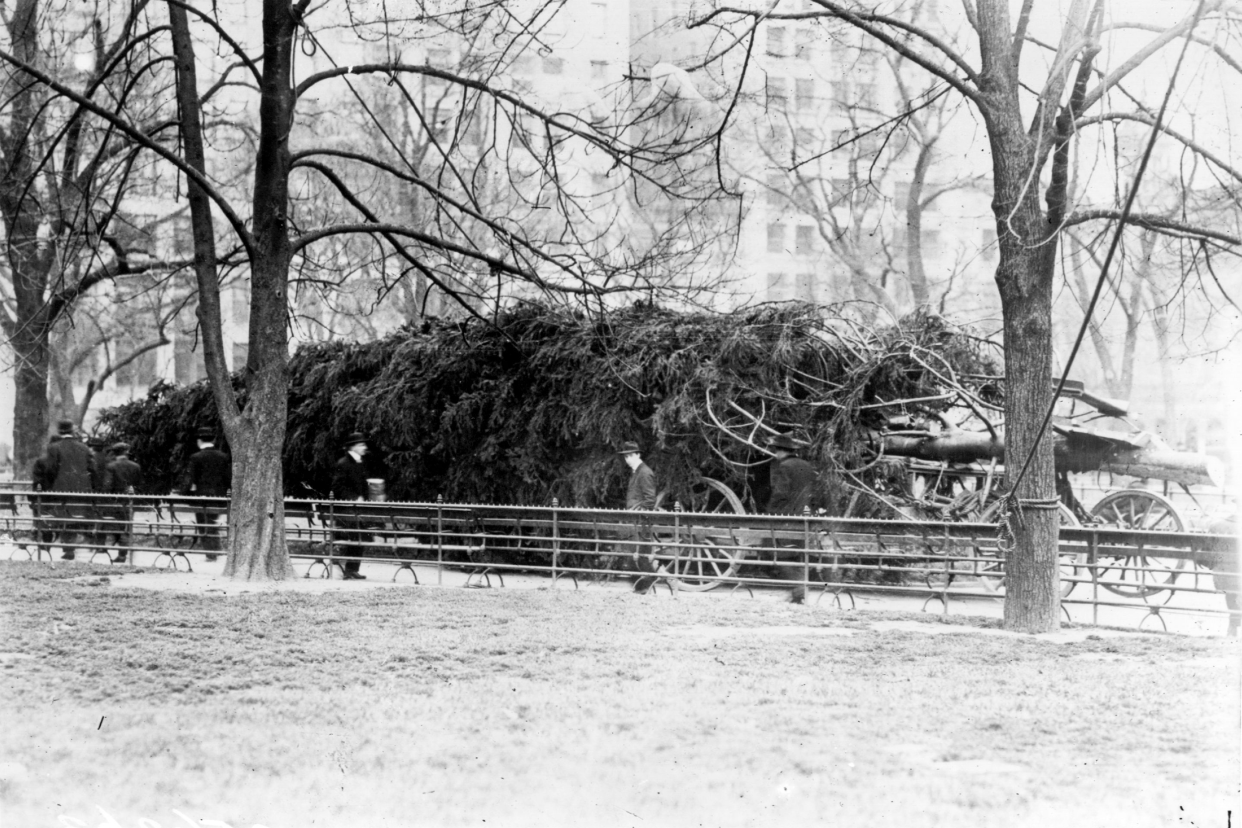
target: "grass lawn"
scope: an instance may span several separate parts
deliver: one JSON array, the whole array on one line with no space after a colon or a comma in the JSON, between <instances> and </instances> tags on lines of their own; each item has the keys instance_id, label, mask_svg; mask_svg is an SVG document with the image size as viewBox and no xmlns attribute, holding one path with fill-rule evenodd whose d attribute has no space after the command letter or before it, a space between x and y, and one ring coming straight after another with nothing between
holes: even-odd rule
<instances>
[{"instance_id":1,"label":"grass lawn","mask_svg":"<svg viewBox=\"0 0 1242 828\"><path fill-rule=\"evenodd\" d=\"M4 827L138 825L323 826L634 826L903 825L1226 826L1239 821L1239 645L1236 640L1100 633L1069 642L996 634L994 621L955 618L975 628L950 634L937 616L850 612L723 595L651 598L611 589L474 590L422 587L315 594L284 591L226 596L95 586L73 577L117 573L120 568L4 562L0 564L4 708L0 793Z\"/></svg>"}]
</instances>

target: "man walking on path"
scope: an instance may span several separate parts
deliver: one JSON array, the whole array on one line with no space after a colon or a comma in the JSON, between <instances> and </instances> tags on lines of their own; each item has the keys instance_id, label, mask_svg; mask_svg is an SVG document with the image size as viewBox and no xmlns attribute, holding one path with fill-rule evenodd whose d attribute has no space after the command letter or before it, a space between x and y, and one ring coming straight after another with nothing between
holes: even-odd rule
<instances>
[{"instance_id":1,"label":"man walking on path","mask_svg":"<svg viewBox=\"0 0 1242 828\"><path fill-rule=\"evenodd\" d=\"M626 509L632 511L655 511L657 495L654 472L642 460L638 445L634 442L625 442L618 452L632 471L627 489ZM656 565L654 548L642 542L650 543L654 537L649 525L643 520L635 527L630 537L633 557L636 565L641 569L658 574L664 573L664 567ZM646 593L655 583L658 578L647 574L636 581L633 588L636 593Z\"/></svg>"},{"instance_id":2,"label":"man walking on path","mask_svg":"<svg viewBox=\"0 0 1242 828\"><path fill-rule=\"evenodd\" d=\"M117 496L114 503L108 505L110 522L103 524L105 528L100 532L101 544L105 545L110 536L115 538L119 552L113 562L125 564L132 530L133 511L132 496L141 485L142 478L141 467L128 457L129 445L120 441L111 447L113 458L106 467L103 479L103 492Z\"/></svg>"},{"instance_id":3,"label":"man walking on path","mask_svg":"<svg viewBox=\"0 0 1242 828\"><path fill-rule=\"evenodd\" d=\"M199 450L190 457L190 494L200 497L227 497L231 488L231 460L224 452L215 447L215 431L208 427L200 427L197 432L197 445ZM201 548L207 551L206 561L215 561L218 557L218 553L222 548L216 522L222 510L218 506L200 503L195 506Z\"/></svg>"},{"instance_id":4,"label":"man walking on path","mask_svg":"<svg viewBox=\"0 0 1242 828\"><path fill-rule=\"evenodd\" d=\"M346 438L343 445L346 453L336 462L331 487L331 495L334 500L347 501L363 501L367 499L368 487L365 466L363 459L368 450L364 435L354 432ZM343 509L335 515L336 528L340 529L342 554L353 559L343 562L343 578L349 580L360 580L366 577L359 572L361 561L357 559L367 555L367 548L361 544L363 532L368 528L366 519L356 514L349 514Z\"/></svg>"},{"instance_id":5,"label":"man walking on path","mask_svg":"<svg viewBox=\"0 0 1242 828\"><path fill-rule=\"evenodd\" d=\"M91 450L76 436L73 421L63 420L58 423L59 439L48 447L43 473L51 491L69 493L91 493L95 491L94 481L97 474L95 459ZM77 534L91 536L94 505L90 498L78 499L66 496L58 501L55 512L59 522L59 534L63 560L74 560L76 551L69 545Z\"/></svg>"}]
</instances>

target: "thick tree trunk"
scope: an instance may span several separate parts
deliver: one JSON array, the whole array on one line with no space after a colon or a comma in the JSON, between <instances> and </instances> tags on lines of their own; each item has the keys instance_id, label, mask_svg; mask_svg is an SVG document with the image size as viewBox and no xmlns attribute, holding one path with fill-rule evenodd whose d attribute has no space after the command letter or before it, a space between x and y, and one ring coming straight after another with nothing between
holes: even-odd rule
<instances>
[{"instance_id":1,"label":"thick tree trunk","mask_svg":"<svg viewBox=\"0 0 1242 828\"><path fill-rule=\"evenodd\" d=\"M19 316L18 330L10 342L17 364L14 409L14 438L16 474L19 478L28 479L33 463L44 451L49 429L48 372L49 366L49 352L47 334L35 326L21 325Z\"/></svg>"},{"instance_id":2,"label":"thick tree trunk","mask_svg":"<svg viewBox=\"0 0 1242 828\"><path fill-rule=\"evenodd\" d=\"M1007 556L1004 619L1006 629L1033 633L1055 631L1060 625L1059 574L1057 563L1059 518L1055 495L1052 433L1038 433L1051 399L1051 279L1030 278L1043 257L1029 253L1013 265L1027 273L1012 280L1027 282L1029 290L1001 289L1005 341L1007 481L1011 490L1029 454L1034 453L1024 476L1017 484L1016 509L1010 510L1009 523L1013 545Z\"/></svg>"},{"instance_id":3,"label":"thick tree trunk","mask_svg":"<svg viewBox=\"0 0 1242 828\"><path fill-rule=\"evenodd\" d=\"M283 494L283 457L288 387L287 294L290 251L287 217L290 160L288 146L294 103L291 75L296 12L286 0L264 0L262 78L259 113L260 127L253 196L253 233L247 238L251 272L251 297L245 410L239 410L225 366L211 211L206 193L192 181L188 187L199 292L198 314L203 337L205 364L233 455L233 485L226 575L251 580L289 578L292 574L284 531ZM168 3L178 70L178 98L186 163L203 172L205 161L193 48L185 12L179 4Z\"/></svg>"},{"instance_id":4,"label":"thick tree trunk","mask_svg":"<svg viewBox=\"0 0 1242 828\"><path fill-rule=\"evenodd\" d=\"M233 428L231 441L234 480L243 483L240 487L235 485L231 498L229 549L225 570L227 576L248 580L279 580L294 577L294 572L288 556L284 528L283 495L283 455L288 390L283 361L264 377L251 375L248 382L249 398L238 427Z\"/></svg>"}]
</instances>

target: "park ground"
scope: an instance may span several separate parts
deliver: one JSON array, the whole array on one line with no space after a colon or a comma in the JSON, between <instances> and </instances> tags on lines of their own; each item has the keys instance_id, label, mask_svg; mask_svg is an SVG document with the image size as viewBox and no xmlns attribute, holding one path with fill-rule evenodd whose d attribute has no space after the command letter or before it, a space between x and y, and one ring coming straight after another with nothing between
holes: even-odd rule
<instances>
[{"instance_id":1,"label":"park ground","mask_svg":"<svg viewBox=\"0 0 1242 828\"><path fill-rule=\"evenodd\" d=\"M1239 641L1071 626L1056 636L1023 636L1002 632L995 618L834 609L718 595L685 600L593 589L472 589L300 581L263 591L150 589L135 584L180 576L85 564L0 562L0 672L5 700L0 770L0 824L9 828L70 825L171 826L605 826L932 825L1230 826L1238 821L1240 724Z\"/></svg>"}]
</instances>

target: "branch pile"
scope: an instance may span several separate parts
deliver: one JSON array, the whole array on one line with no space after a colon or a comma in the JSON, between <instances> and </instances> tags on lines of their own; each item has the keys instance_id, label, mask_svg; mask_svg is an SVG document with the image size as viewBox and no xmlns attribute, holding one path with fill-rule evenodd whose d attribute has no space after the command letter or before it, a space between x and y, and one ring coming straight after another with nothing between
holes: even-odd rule
<instances>
[{"instance_id":1,"label":"branch pile","mask_svg":"<svg viewBox=\"0 0 1242 828\"><path fill-rule=\"evenodd\" d=\"M839 514L853 489L870 489L886 471L867 451L866 432L901 414L933 415L961 405L960 395L998 373L995 347L930 315L915 315L885 329L871 330L852 318L848 308L791 303L721 314L676 312L642 304L597 317L527 304L502 313L493 323L431 321L367 344L331 343L303 347L293 358L286 453L286 489L292 495L325 494L342 437L355 430L367 434L376 453L374 474L387 478L389 499L507 503L612 506L620 504L628 471L614 453L621 441L636 440L671 499L692 503L700 476L714 477L761 503L766 490L765 441L775 432L790 432L806 444L804 455L822 470L819 504ZM168 432L183 428L182 442L191 438L193 425L216 422L208 393L163 386L148 401L108 411L103 422L111 437L134 444L140 459L183 456L167 444ZM152 433L154 419L171 424ZM164 435L150 443L143 432Z\"/></svg>"}]
</instances>

